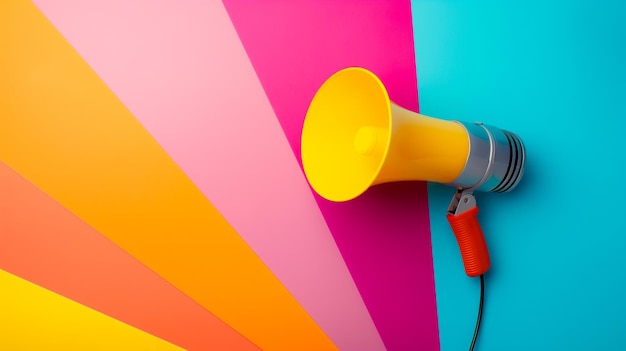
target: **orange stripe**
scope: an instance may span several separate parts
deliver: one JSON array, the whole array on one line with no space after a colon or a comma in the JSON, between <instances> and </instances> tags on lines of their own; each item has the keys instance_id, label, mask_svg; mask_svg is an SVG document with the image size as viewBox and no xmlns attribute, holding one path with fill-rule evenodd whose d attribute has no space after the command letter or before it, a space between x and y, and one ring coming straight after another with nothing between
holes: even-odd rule
<instances>
[{"instance_id":1,"label":"orange stripe","mask_svg":"<svg viewBox=\"0 0 626 351\"><path fill-rule=\"evenodd\" d=\"M180 348L88 308L26 281L0 269L0 310L2 314L0 321L0 349L5 350L83 350L96 351L125 350L180 351Z\"/></svg>"},{"instance_id":2,"label":"orange stripe","mask_svg":"<svg viewBox=\"0 0 626 351\"><path fill-rule=\"evenodd\" d=\"M330 341L296 301L239 236L79 56L32 4L20 1L4 1L0 7L0 47L7 48L0 59L0 159L92 226L262 348L268 350L322 350L335 349Z\"/></svg>"},{"instance_id":3,"label":"orange stripe","mask_svg":"<svg viewBox=\"0 0 626 351\"><path fill-rule=\"evenodd\" d=\"M258 350L257 347L185 295L79 219L0 161L0 268L130 325L189 350Z\"/></svg>"}]
</instances>

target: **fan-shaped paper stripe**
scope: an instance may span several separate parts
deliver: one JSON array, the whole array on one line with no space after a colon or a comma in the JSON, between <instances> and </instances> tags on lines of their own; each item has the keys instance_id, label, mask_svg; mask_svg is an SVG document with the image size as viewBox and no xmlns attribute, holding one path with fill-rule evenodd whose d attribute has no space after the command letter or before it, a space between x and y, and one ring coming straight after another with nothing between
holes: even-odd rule
<instances>
[{"instance_id":1,"label":"fan-shaped paper stripe","mask_svg":"<svg viewBox=\"0 0 626 351\"><path fill-rule=\"evenodd\" d=\"M181 350L180 348L130 326L17 277L0 269L0 310L2 314L0 325L0 348L13 351L52 350L82 350L99 351L122 350L145 350L160 351Z\"/></svg>"},{"instance_id":2,"label":"fan-shaped paper stripe","mask_svg":"<svg viewBox=\"0 0 626 351\"><path fill-rule=\"evenodd\" d=\"M0 161L0 268L52 291L188 350L259 350L256 346L207 311L64 208Z\"/></svg>"},{"instance_id":3,"label":"fan-shaped paper stripe","mask_svg":"<svg viewBox=\"0 0 626 351\"><path fill-rule=\"evenodd\" d=\"M0 58L3 79L0 84L0 159L79 217L201 304L264 350L327 350L335 347L304 310L248 246L81 58L33 5L25 2L3 2L0 10L1 44L6 50Z\"/></svg>"},{"instance_id":4,"label":"fan-shaped paper stripe","mask_svg":"<svg viewBox=\"0 0 626 351\"><path fill-rule=\"evenodd\" d=\"M368 1L358 0L324 1L308 0L288 1L223 0L227 10L296 156L300 159L300 140L303 121L308 107L317 89L334 72L349 66L360 66L371 70L380 77L394 102L412 110L417 110L417 90L410 1ZM428 201L425 183L405 182L374 187L358 198L346 203L332 203L318 197L319 206L388 350L417 350L438 348L437 316L429 224Z\"/></svg>"},{"instance_id":5,"label":"fan-shaped paper stripe","mask_svg":"<svg viewBox=\"0 0 626 351\"><path fill-rule=\"evenodd\" d=\"M321 327L342 350L381 350L383 345L302 173L226 12L221 2L190 2L114 1L86 2L78 0L54 1L39 0L35 2L55 26L226 218Z\"/></svg>"}]
</instances>

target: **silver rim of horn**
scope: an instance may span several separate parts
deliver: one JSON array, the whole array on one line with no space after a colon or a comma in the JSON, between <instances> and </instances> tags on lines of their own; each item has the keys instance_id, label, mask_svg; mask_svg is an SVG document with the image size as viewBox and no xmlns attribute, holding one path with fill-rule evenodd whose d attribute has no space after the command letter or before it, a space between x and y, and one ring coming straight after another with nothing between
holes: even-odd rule
<instances>
[{"instance_id":1,"label":"silver rim of horn","mask_svg":"<svg viewBox=\"0 0 626 351\"><path fill-rule=\"evenodd\" d=\"M456 122L464 126L469 136L469 152L465 167L458 178L453 181L450 185L471 191L475 190L489 192L508 192L517 186L523 176L526 154L524 145L520 137L511 132L479 123Z\"/></svg>"}]
</instances>

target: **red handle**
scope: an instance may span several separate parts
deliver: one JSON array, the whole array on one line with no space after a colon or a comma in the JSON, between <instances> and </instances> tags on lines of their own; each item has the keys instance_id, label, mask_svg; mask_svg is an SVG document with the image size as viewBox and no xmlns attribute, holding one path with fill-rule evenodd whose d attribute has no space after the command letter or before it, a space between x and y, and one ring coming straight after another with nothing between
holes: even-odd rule
<instances>
[{"instance_id":1,"label":"red handle","mask_svg":"<svg viewBox=\"0 0 626 351\"><path fill-rule=\"evenodd\" d=\"M459 215L448 214L447 218L456 237L462 257L467 276L474 277L479 276L489 270L490 266L489 254L482 230L477 218L478 208L475 207Z\"/></svg>"}]
</instances>

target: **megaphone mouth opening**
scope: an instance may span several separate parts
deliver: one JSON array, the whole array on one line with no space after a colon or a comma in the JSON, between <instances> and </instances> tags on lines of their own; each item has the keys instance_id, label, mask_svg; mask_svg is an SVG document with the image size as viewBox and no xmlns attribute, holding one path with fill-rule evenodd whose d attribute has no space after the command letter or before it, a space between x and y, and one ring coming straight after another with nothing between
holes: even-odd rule
<instances>
[{"instance_id":1,"label":"megaphone mouth opening","mask_svg":"<svg viewBox=\"0 0 626 351\"><path fill-rule=\"evenodd\" d=\"M382 168L388 153L392 119L391 102L384 84L374 73L359 67L350 67L339 71L328 78L317 91L310 105L304 122L301 142L302 148L301 153L304 171L309 182L315 191L325 199L337 202L352 200L366 191L375 181Z\"/></svg>"}]
</instances>

